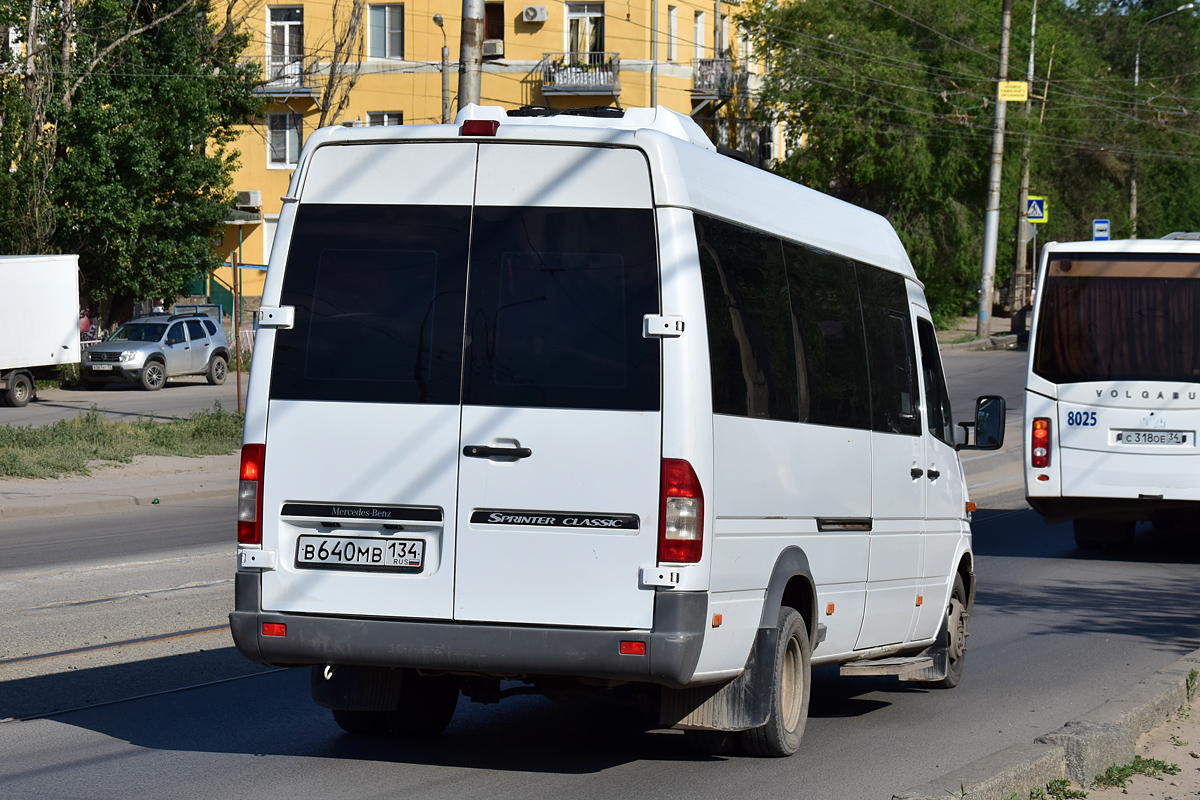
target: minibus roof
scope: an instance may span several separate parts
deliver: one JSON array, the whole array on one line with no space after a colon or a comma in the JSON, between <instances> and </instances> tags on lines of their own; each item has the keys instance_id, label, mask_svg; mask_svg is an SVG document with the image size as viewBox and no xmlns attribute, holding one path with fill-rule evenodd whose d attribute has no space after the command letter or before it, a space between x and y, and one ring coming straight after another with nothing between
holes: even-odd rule
<instances>
[{"instance_id":1,"label":"minibus roof","mask_svg":"<svg viewBox=\"0 0 1200 800\"><path fill-rule=\"evenodd\" d=\"M297 173L302 174L314 150L321 146L372 142L462 140L461 124L470 120L494 120L499 124L492 137L472 137L482 141L533 142L634 147L642 150L650 161L655 206L678 207L712 215L904 275L920 284L897 233L884 217L719 153L692 118L663 107L625 109L621 116L593 116L559 113L549 116L511 116L501 107L469 105L460 111L454 124L355 127L331 126L314 132L306 142Z\"/></svg>"},{"instance_id":2,"label":"minibus roof","mask_svg":"<svg viewBox=\"0 0 1200 800\"><path fill-rule=\"evenodd\" d=\"M1045 253L1061 252L1084 253L1200 253L1200 241L1176 239L1127 239L1123 240L1063 242L1050 242L1045 245Z\"/></svg>"}]
</instances>

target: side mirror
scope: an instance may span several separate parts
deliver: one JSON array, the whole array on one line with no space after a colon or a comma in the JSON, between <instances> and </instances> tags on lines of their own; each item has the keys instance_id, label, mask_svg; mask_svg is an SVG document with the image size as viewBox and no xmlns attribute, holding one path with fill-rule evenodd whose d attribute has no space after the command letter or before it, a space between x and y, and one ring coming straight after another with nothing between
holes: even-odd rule
<instances>
[{"instance_id":1,"label":"side mirror","mask_svg":"<svg viewBox=\"0 0 1200 800\"><path fill-rule=\"evenodd\" d=\"M977 401L974 423L960 423L967 435L967 443L956 445L956 450L999 450L1003 445L1006 416L1006 402L1002 396L980 396ZM974 430L975 443L970 444L970 429Z\"/></svg>"}]
</instances>

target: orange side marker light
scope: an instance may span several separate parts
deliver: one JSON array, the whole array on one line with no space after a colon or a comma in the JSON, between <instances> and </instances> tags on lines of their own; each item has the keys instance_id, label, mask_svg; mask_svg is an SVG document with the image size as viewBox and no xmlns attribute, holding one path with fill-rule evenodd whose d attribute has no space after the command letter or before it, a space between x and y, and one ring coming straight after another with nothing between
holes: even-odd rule
<instances>
[{"instance_id":1,"label":"orange side marker light","mask_svg":"<svg viewBox=\"0 0 1200 800\"><path fill-rule=\"evenodd\" d=\"M827 616L834 614L835 604L831 602L827 604L826 611Z\"/></svg>"},{"instance_id":2,"label":"orange side marker light","mask_svg":"<svg viewBox=\"0 0 1200 800\"><path fill-rule=\"evenodd\" d=\"M723 615L719 613L714 613L712 617L712 627L716 628L721 626L723 622Z\"/></svg>"}]
</instances>

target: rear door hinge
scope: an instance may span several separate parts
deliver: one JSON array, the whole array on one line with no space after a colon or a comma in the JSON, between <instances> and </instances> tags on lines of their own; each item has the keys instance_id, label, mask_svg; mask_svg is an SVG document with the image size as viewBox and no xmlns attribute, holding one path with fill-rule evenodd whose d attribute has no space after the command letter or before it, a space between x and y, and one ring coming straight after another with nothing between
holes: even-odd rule
<instances>
[{"instance_id":1,"label":"rear door hinge","mask_svg":"<svg viewBox=\"0 0 1200 800\"><path fill-rule=\"evenodd\" d=\"M644 315L643 338L674 338L682 336L684 332L685 324L683 317L677 316Z\"/></svg>"},{"instance_id":2,"label":"rear door hinge","mask_svg":"<svg viewBox=\"0 0 1200 800\"><path fill-rule=\"evenodd\" d=\"M257 312L257 318L258 328L292 329L294 323L294 307L288 306L281 307L260 307Z\"/></svg>"}]
</instances>

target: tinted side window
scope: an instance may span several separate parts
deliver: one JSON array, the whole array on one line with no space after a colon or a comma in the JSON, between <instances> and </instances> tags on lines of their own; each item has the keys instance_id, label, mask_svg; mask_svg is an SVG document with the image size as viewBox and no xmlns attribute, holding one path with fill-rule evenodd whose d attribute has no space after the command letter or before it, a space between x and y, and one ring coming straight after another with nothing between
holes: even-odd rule
<instances>
[{"instance_id":1,"label":"tinted side window","mask_svg":"<svg viewBox=\"0 0 1200 800\"><path fill-rule=\"evenodd\" d=\"M183 342L187 340L184 332L184 324L181 322L173 324L168 332L167 339L177 342Z\"/></svg>"},{"instance_id":2,"label":"tinted side window","mask_svg":"<svg viewBox=\"0 0 1200 800\"><path fill-rule=\"evenodd\" d=\"M206 334L204 329L200 322L195 320L190 320L186 322L189 338L194 341L206 338Z\"/></svg>"},{"instance_id":3,"label":"tinted side window","mask_svg":"<svg viewBox=\"0 0 1200 800\"><path fill-rule=\"evenodd\" d=\"M217 327L215 322L206 318L203 322L204 326L207 330L210 335L216 335Z\"/></svg>"},{"instance_id":4,"label":"tinted side window","mask_svg":"<svg viewBox=\"0 0 1200 800\"><path fill-rule=\"evenodd\" d=\"M642 337L643 316L659 312L657 248L653 212L647 209L537 208L476 207L473 231L467 329L468 334L465 403L476 405L635 410L656 410L660 408L659 341Z\"/></svg>"},{"instance_id":5,"label":"tinted side window","mask_svg":"<svg viewBox=\"0 0 1200 800\"><path fill-rule=\"evenodd\" d=\"M935 437L952 446L954 442L952 414L934 330L931 322L924 319L918 319L918 335L921 351L922 373L925 390L927 423L928 429Z\"/></svg>"},{"instance_id":6,"label":"tinted side window","mask_svg":"<svg viewBox=\"0 0 1200 800\"><path fill-rule=\"evenodd\" d=\"M463 317L470 216L469 207L308 205L298 209L280 303L295 307L295 327L277 333L271 384L272 398L374 402L459 403Z\"/></svg>"},{"instance_id":7,"label":"tinted side window","mask_svg":"<svg viewBox=\"0 0 1200 800\"><path fill-rule=\"evenodd\" d=\"M712 378L713 408L715 413L793 421L799 420L794 339L781 241L775 237L697 214L695 218L706 310Z\"/></svg>"},{"instance_id":8,"label":"tinted side window","mask_svg":"<svg viewBox=\"0 0 1200 800\"><path fill-rule=\"evenodd\" d=\"M792 323L796 341L797 370L799 378L799 421L825 425L869 429L871 425L870 383L868 378L863 323L853 262L841 257L785 242L784 250L792 309Z\"/></svg>"},{"instance_id":9,"label":"tinted side window","mask_svg":"<svg viewBox=\"0 0 1200 800\"><path fill-rule=\"evenodd\" d=\"M856 268L867 343L872 399L872 430L920 436L920 423L916 408L918 393L916 365L905 281L903 276L879 268L858 264Z\"/></svg>"}]
</instances>

